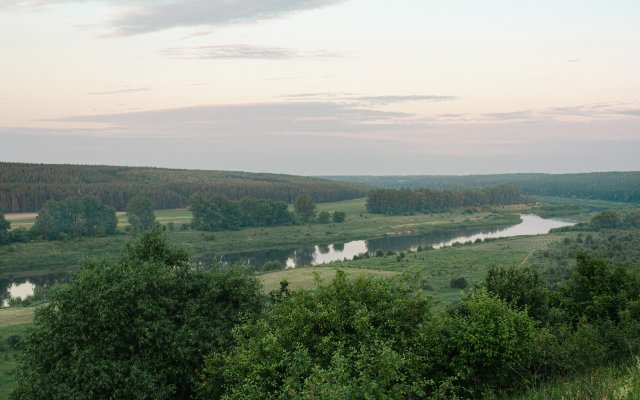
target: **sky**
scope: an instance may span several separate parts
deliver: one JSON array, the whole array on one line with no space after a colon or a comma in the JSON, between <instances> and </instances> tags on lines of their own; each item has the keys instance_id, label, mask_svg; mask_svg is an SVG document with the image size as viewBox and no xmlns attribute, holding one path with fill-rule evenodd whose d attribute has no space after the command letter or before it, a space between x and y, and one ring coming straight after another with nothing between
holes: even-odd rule
<instances>
[{"instance_id":1,"label":"sky","mask_svg":"<svg viewBox=\"0 0 640 400\"><path fill-rule=\"evenodd\" d=\"M0 0L0 161L145 166L322 175L469 174L516 172L579 172L640 169L640 0L484 0L393 0Z\"/></svg>"}]
</instances>

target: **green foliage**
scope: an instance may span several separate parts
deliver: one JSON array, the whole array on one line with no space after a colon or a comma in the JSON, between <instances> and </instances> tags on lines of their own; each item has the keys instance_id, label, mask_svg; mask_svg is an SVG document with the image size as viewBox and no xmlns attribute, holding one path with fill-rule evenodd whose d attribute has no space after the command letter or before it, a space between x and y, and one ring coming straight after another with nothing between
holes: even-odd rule
<instances>
[{"instance_id":1,"label":"green foliage","mask_svg":"<svg viewBox=\"0 0 640 400\"><path fill-rule=\"evenodd\" d=\"M143 193L151 199L155 209L187 208L189 196L200 192L209 197L224 195L236 201L245 196L282 201L289 203L302 193L310 193L316 202L332 202L365 197L369 187L359 184L338 182L308 177L278 174L225 171L181 170L170 169L110 166L31 164L0 162L0 208L8 212L19 212L38 211L48 199L63 200L81 193L98 197L100 201L119 210L124 210L130 198Z\"/></svg>"},{"instance_id":2,"label":"green foliage","mask_svg":"<svg viewBox=\"0 0 640 400\"><path fill-rule=\"evenodd\" d=\"M318 214L317 221L318 223L327 224L330 222L331 216L329 212L327 211L323 211Z\"/></svg>"},{"instance_id":3,"label":"green foliage","mask_svg":"<svg viewBox=\"0 0 640 400\"><path fill-rule=\"evenodd\" d=\"M335 223L342 223L345 221L346 217L346 213L341 211L334 211L332 215L332 221Z\"/></svg>"},{"instance_id":4,"label":"green foliage","mask_svg":"<svg viewBox=\"0 0 640 400\"><path fill-rule=\"evenodd\" d=\"M459 305L451 316L445 319L438 339L430 339L436 342L434 358L437 363L436 370L446 371L449 376L456 378L456 383L463 391L475 397L485 392L499 392L512 390L523 384L522 376L527 375L533 360L536 356L536 342L538 334L535 323L525 312L515 310L502 300L483 290L474 293ZM430 335L435 332L427 331Z\"/></svg>"},{"instance_id":5,"label":"green foliage","mask_svg":"<svg viewBox=\"0 0 640 400\"><path fill-rule=\"evenodd\" d=\"M297 216L304 222L310 222L314 220L316 216L316 206L312 198L309 194L302 194L295 200L294 205L294 209Z\"/></svg>"},{"instance_id":6,"label":"green foliage","mask_svg":"<svg viewBox=\"0 0 640 400\"><path fill-rule=\"evenodd\" d=\"M606 259L597 259L580 253L577 257L577 266L571 278L562 287L559 293L559 305L564 309L568 316L568 321L575 323L585 317L587 321L594 322L603 320L618 321L620 312L626 309L629 300L639 297L640 289L637 278L621 267L613 267Z\"/></svg>"},{"instance_id":7,"label":"green foliage","mask_svg":"<svg viewBox=\"0 0 640 400\"><path fill-rule=\"evenodd\" d=\"M591 199L618 202L640 203L640 172L636 171L626 172L607 172L564 174L527 173L459 176L434 175L392 176L349 176L329 177L337 181L359 183L381 188L394 189L405 188L418 189L422 188L439 189L483 188L499 185L508 185L516 188L526 195L551 196L582 199Z\"/></svg>"},{"instance_id":8,"label":"green foliage","mask_svg":"<svg viewBox=\"0 0 640 400\"><path fill-rule=\"evenodd\" d=\"M459 289L463 289L467 288L469 284L468 283L467 279L464 277L457 277L459 278L455 278L451 279L450 283L450 287L453 288Z\"/></svg>"},{"instance_id":9,"label":"green foliage","mask_svg":"<svg viewBox=\"0 0 640 400\"><path fill-rule=\"evenodd\" d=\"M590 224L598 228L615 228L619 223L619 218L617 213L613 211L603 211L593 217Z\"/></svg>"},{"instance_id":10,"label":"green foliage","mask_svg":"<svg viewBox=\"0 0 640 400\"><path fill-rule=\"evenodd\" d=\"M237 346L229 353L208 358L204 370L202 388L203 397L230 399L298 398L343 398L348 399L383 398L417 398L424 394L425 381L414 375L411 348L411 342L421 322L428 320L430 303L414 288L371 277L348 278L340 270L333 281L312 291L303 290L285 291L258 322L245 325L236 331Z\"/></svg>"},{"instance_id":11,"label":"green foliage","mask_svg":"<svg viewBox=\"0 0 640 400\"><path fill-rule=\"evenodd\" d=\"M33 232L46 240L55 240L67 237L94 236L100 236L114 233L117 225L117 219L114 209L103 204L95 197L87 196L82 198L72 197L68 198L64 201L48 200L40 211L32 228Z\"/></svg>"},{"instance_id":12,"label":"green foliage","mask_svg":"<svg viewBox=\"0 0 640 400\"><path fill-rule=\"evenodd\" d=\"M14 399L74 399L115 398L158 399L189 398L193 395L198 370L204 354L215 354L231 347L231 328L240 321L257 316L263 302L258 281L232 268L199 273L192 270L185 251L171 247L157 229L146 232L135 242L127 246L123 258L115 264L93 259L85 262L73 276L70 283L56 287L51 294L47 305L36 311L34 322L22 343L23 352Z\"/></svg>"},{"instance_id":13,"label":"green foliage","mask_svg":"<svg viewBox=\"0 0 640 400\"><path fill-rule=\"evenodd\" d=\"M501 299L516 309L522 311L527 311L530 316L539 321L544 321L548 318L549 298L549 291L546 287L546 284L535 270L529 268L509 267L500 268L493 266L487 273L484 283L487 291Z\"/></svg>"},{"instance_id":14,"label":"green foliage","mask_svg":"<svg viewBox=\"0 0 640 400\"><path fill-rule=\"evenodd\" d=\"M409 189L375 189L369 192L367 200L367 209L370 213L390 215L396 215L431 212L440 212L460 207L495 205L521 204L523 200L518 190L509 186L502 185L493 188L477 189L467 189L462 191L444 190L420 189L413 190Z\"/></svg>"},{"instance_id":15,"label":"green foliage","mask_svg":"<svg viewBox=\"0 0 640 400\"><path fill-rule=\"evenodd\" d=\"M10 241L9 229L10 231L11 226L10 222L6 220L4 215L5 214L0 211L0 245L6 243Z\"/></svg>"},{"instance_id":16,"label":"green foliage","mask_svg":"<svg viewBox=\"0 0 640 400\"><path fill-rule=\"evenodd\" d=\"M292 218L286 203L279 201L244 198L240 201L232 201L223 196L216 196L208 200L200 194L194 194L190 200L190 209L193 214L192 227L199 230L212 231L237 229L241 227L286 225L292 222Z\"/></svg>"},{"instance_id":17,"label":"green foliage","mask_svg":"<svg viewBox=\"0 0 640 400\"><path fill-rule=\"evenodd\" d=\"M156 221L153 204L149 198L145 196L139 195L131 198L127 204L126 211L129 224L132 225L135 232L145 231L153 227Z\"/></svg>"}]
</instances>

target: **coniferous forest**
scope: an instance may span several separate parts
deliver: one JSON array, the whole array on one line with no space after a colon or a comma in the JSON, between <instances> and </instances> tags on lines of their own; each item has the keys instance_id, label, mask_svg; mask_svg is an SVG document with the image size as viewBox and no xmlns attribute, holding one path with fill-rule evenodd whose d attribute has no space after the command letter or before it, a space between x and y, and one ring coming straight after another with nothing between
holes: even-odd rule
<instances>
[{"instance_id":1,"label":"coniferous forest","mask_svg":"<svg viewBox=\"0 0 640 400\"><path fill-rule=\"evenodd\" d=\"M37 212L49 200L63 200L69 197L91 195L117 210L124 210L129 200L136 195L144 195L150 198L156 209L186 208L191 194L200 193L208 196L223 195L233 200L250 197L283 201L290 203L302 193L310 193L315 202L329 202L364 197L369 187L361 184L344 183L300 176L226 171L203 171L110 166L32 164L0 162L0 210L7 212Z\"/></svg>"}]
</instances>

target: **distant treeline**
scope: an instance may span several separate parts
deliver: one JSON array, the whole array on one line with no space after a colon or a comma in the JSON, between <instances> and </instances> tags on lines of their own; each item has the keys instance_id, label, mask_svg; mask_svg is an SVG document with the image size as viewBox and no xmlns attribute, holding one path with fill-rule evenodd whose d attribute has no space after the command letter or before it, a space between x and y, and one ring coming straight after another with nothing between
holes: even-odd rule
<instances>
[{"instance_id":1,"label":"distant treeline","mask_svg":"<svg viewBox=\"0 0 640 400\"><path fill-rule=\"evenodd\" d=\"M49 200L62 200L74 196L95 196L102 202L119 210L124 210L130 198L141 194L150 198L156 209L182 208L187 207L189 197L195 193L201 193L207 196L223 195L233 200L250 197L283 201L289 203L303 193L309 193L315 202L329 202L347 200L366 196L368 187L360 184L331 181L299 176L274 174L221 171L181 170L154 168L76 165L32 164L0 162L0 210L7 212L30 212L39 210Z\"/></svg>"},{"instance_id":2,"label":"distant treeline","mask_svg":"<svg viewBox=\"0 0 640 400\"><path fill-rule=\"evenodd\" d=\"M268 199L258 199L245 197L239 201L234 201L220 195L207 199L200 194L196 194L189 200L189 207L193 214L192 227L197 230L212 231L235 229L242 227L269 226L285 225L293 223L294 217L288 210L288 204L282 201L276 201Z\"/></svg>"},{"instance_id":3,"label":"distant treeline","mask_svg":"<svg viewBox=\"0 0 640 400\"><path fill-rule=\"evenodd\" d=\"M367 210L371 213L377 214L396 215L430 212L438 212L460 207L475 207L489 205L505 205L522 203L523 201L519 190L511 186L501 185L493 188L469 189L461 191L433 189L375 189L369 192L367 203Z\"/></svg>"},{"instance_id":4,"label":"distant treeline","mask_svg":"<svg viewBox=\"0 0 640 400\"><path fill-rule=\"evenodd\" d=\"M517 188L525 195L532 195L592 199L620 202L640 203L640 172L599 172L597 173L553 174L530 173L512 174L449 176L352 176L335 176L326 178L343 182L359 183L377 187L391 189L404 188L459 189L472 187L479 188L500 185L508 185Z\"/></svg>"}]
</instances>

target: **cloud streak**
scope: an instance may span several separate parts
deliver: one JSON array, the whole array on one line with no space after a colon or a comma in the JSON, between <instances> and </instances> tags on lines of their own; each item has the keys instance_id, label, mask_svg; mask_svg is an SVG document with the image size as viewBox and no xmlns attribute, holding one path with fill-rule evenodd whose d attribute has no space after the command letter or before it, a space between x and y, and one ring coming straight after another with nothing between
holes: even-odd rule
<instances>
[{"instance_id":1,"label":"cloud streak","mask_svg":"<svg viewBox=\"0 0 640 400\"><path fill-rule=\"evenodd\" d=\"M106 95L124 94L136 92L150 91L151 89L147 87L140 87L136 88L125 88L107 91L99 91L86 93L89 95L95 96Z\"/></svg>"},{"instance_id":2,"label":"cloud streak","mask_svg":"<svg viewBox=\"0 0 640 400\"><path fill-rule=\"evenodd\" d=\"M188 59L252 59L275 60L282 60L298 58L332 58L341 57L341 54L324 51L317 51L307 52L277 47L260 46L240 44L234 45L218 45L176 48L168 48L162 51L162 54L173 58Z\"/></svg>"},{"instance_id":3,"label":"cloud streak","mask_svg":"<svg viewBox=\"0 0 640 400\"><path fill-rule=\"evenodd\" d=\"M158 31L178 27L201 26L216 26L257 21L281 17L288 14L321 8L346 2L347 0L172 0L158 1L142 0L103 0L117 7L115 15L108 24L114 35L131 35ZM20 9L67 3L79 3L98 0L0 0L0 10L10 11Z\"/></svg>"},{"instance_id":4,"label":"cloud streak","mask_svg":"<svg viewBox=\"0 0 640 400\"><path fill-rule=\"evenodd\" d=\"M287 14L330 6L344 2L348 0L246 0L224 1L200 0L179 0L151 2L138 0L129 2L127 9L121 11L110 23L116 34L123 35L137 34L162 30L170 28L192 26L215 26L277 18Z\"/></svg>"},{"instance_id":5,"label":"cloud streak","mask_svg":"<svg viewBox=\"0 0 640 400\"><path fill-rule=\"evenodd\" d=\"M456 96L426 95L387 95L365 96L360 94L343 92L319 92L315 93L305 93L291 94L284 97L299 100L314 100L321 99L329 101L344 101L371 106L378 106L396 103L417 102L437 102L454 101L460 98Z\"/></svg>"}]
</instances>

